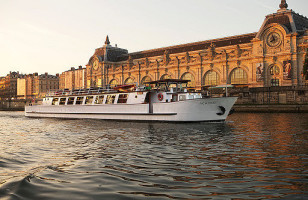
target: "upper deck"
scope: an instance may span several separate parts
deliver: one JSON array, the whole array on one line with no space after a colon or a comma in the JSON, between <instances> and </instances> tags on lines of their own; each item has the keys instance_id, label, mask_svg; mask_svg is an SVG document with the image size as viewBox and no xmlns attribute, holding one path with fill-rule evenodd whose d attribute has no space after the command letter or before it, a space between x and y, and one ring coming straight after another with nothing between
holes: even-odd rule
<instances>
[{"instance_id":1,"label":"upper deck","mask_svg":"<svg viewBox=\"0 0 308 200\"><path fill-rule=\"evenodd\" d=\"M201 93L191 92L187 92L187 86L188 80L168 79L163 80L147 82L146 81L145 86L139 87L134 86L136 85L123 85L114 87L100 88L92 88L76 90L63 90L51 92L43 99L43 105L83 105L116 104L133 104L156 103L166 103L179 101L183 101L193 99L202 98Z\"/></svg>"}]
</instances>

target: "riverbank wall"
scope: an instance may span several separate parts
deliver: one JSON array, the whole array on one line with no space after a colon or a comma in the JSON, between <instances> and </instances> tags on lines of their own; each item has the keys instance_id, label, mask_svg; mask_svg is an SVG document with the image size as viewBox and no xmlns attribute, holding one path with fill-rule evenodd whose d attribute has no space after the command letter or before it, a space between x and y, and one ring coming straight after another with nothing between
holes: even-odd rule
<instances>
[{"instance_id":1,"label":"riverbank wall","mask_svg":"<svg viewBox=\"0 0 308 200\"><path fill-rule=\"evenodd\" d=\"M278 112L285 113L308 113L308 104L265 104L261 105L249 104L251 105L243 104L237 104L233 106L234 112L262 112L264 113L269 112L273 112L280 113ZM10 101L1 101L0 104L0 111L24 111L24 109L26 102L25 100L14 100Z\"/></svg>"},{"instance_id":2,"label":"riverbank wall","mask_svg":"<svg viewBox=\"0 0 308 200\"><path fill-rule=\"evenodd\" d=\"M274 105L249 105L237 104L233 106L234 112L245 112L264 113L308 113L308 104L306 105L284 105L280 104Z\"/></svg>"},{"instance_id":3,"label":"riverbank wall","mask_svg":"<svg viewBox=\"0 0 308 200\"><path fill-rule=\"evenodd\" d=\"M250 88L246 87L238 88L231 88L229 91L229 95L238 97L237 101L233 108L235 112L268 112L301 113L308 113L308 86L286 86L282 87L266 87Z\"/></svg>"},{"instance_id":4,"label":"riverbank wall","mask_svg":"<svg viewBox=\"0 0 308 200\"><path fill-rule=\"evenodd\" d=\"M26 104L26 101L24 100L16 100L2 101L1 99L0 104L0 111L24 111L24 108Z\"/></svg>"}]
</instances>

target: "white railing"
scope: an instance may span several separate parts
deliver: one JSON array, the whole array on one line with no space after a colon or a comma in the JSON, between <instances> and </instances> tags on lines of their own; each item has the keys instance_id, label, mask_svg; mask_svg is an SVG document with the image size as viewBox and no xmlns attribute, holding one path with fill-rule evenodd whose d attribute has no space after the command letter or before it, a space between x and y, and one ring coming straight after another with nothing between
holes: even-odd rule
<instances>
[{"instance_id":1,"label":"white railing","mask_svg":"<svg viewBox=\"0 0 308 200\"><path fill-rule=\"evenodd\" d=\"M67 89L61 90L49 90L49 92L45 95L48 96L61 96L78 95L95 94L101 93L112 92L117 92L111 86L107 86L107 87L92 88L80 89L75 89L71 90Z\"/></svg>"}]
</instances>

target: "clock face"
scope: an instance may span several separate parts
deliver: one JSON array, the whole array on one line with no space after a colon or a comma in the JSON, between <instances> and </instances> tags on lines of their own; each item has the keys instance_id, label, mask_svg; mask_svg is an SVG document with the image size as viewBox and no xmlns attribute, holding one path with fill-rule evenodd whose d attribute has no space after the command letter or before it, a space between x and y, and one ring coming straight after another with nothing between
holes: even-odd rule
<instances>
[{"instance_id":1,"label":"clock face","mask_svg":"<svg viewBox=\"0 0 308 200\"><path fill-rule=\"evenodd\" d=\"M96 70L98 69L98 61L94 61L93 64L93 69Z\"/></svg>"},{"instance_id":2,"label":"clock face","mask_svg":"<svg viewBox=\"0 0 308 200\"><path fill-rule=\"evenodd\" d=\"M279 34L275 32L270 33L267 37L267 42L268 46L273 47L278 46L281 42L281 38Z\"/></svg>"}]
</instances>

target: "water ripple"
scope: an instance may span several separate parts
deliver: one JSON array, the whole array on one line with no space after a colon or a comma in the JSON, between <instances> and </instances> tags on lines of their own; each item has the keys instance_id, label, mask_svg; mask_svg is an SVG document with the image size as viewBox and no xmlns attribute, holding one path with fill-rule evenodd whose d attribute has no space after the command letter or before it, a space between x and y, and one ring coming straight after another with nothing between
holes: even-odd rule
<instances>
[{"instance_id":1,"label":"water ripple","mask_svg":"<svg viewBox=\"0 0 308 200\"><path fill-rule=\"evenodd\" d=\"M33 119L24 117L22 112L0 112L0 199L75 199L258 199L303 199L308 198L307 189L308 184L307 177L308 152L307 137L308 124L307 120L308 114L235 114L229 117L229 121L225 123L202 123L184 124L116 122L92 120Z\"/></svg>"}]
</instances>

